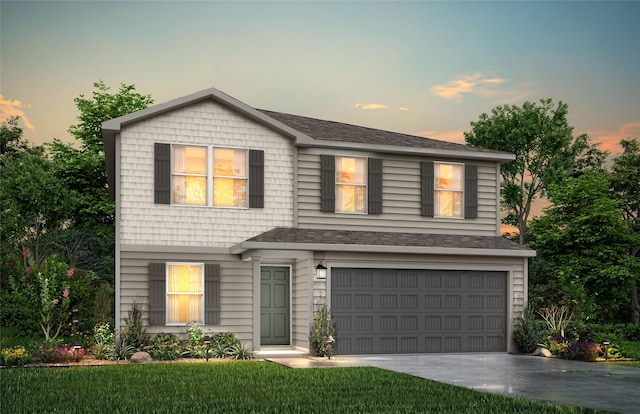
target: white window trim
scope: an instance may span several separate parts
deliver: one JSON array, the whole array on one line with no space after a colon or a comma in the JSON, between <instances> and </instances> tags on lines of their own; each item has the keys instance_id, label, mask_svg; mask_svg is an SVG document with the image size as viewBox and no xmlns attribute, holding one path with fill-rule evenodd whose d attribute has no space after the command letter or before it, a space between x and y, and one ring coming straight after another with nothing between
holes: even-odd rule
<instances>
[{"instance_id":1,"label":"white window trim","mask_svg":"<svg viewBox=\"0 0 640 414\"><path fill-rule=\"evenodd\" d=\"M434 218L443 219L460 220L464 220L465 207L464 203L465 199L465 163L449 162L435 161L434 164ZM460 166L462 167L461 176L461 189L459 190L439 188L437 179L438 175L438 165L445 165ZM461 193L461 216L444 216L438 215L439 211L440 210L435 207L439 205L439 191L456 192Z\"/></svg>"},{"instance_id":2,"label":"white window trim","mask_svg":"<svg viewBox=\"0 0 640 414\"><path fill-rule=\"evenodd\" d=\"M171 204L176 206L199 207L206 207L208 204L209 193L208 188L209 181L208 166L210 159L210 150L208 146L204 145L178 144L171 144L170 164L171 174L170 182L171 190ZM207 191L207 196L205 201L205 205L198 204L178 203L174 202L174 176L187 177L204 177L207 188L204 190ZM181 147L204 148L206 151L206 162L207 164L205 174L196 174L178 173L174 173L173 169L174 163L174 148Z\"/></svg>"},{"instance_id":3,"label":"white window trim","mask_svg":"<svg viewBox=\"0 0 640 414\"><path fill-rule=\"evenodd\" d=\"M335 181L336 193L335 210L334 212L339 214L358 215L368 215L368 181L369 176L368 167L368 157L363 156L341 155L335 155L336 164L336 168L335 175L337 178L338 166L337 168L338 162L337 163L338 158L364 159L364 179L365 183L363 184L339 183L336 177ZM364 212L352 211L344 211L338 209L337 195L338 185L346 185L358 187L364 187L364 193L365 197L364 204Z\"/></svg>"},{"instance_id":4,"label":"white window trim","mask_svg":"<svg viewBox=\"0 0 640 414\"><path fill-rule=\"evenodd\" d=\"M190 208L207 208L226 209L245 210L249 209L249 188L250 184L249 169L249 148L220 147L208 145L172 143L171 146L171 205ZM214 190L213 186L214 172L214 149L224 149L245 151L245 166L246 176L243 178L246 180L245 195L245 206L214 206ZM173 185L173 175L178 176L198 176L205 177L207 194L206 197L206 204L202 205L197 204L173 203L173 196L174 192ZM173 147L200 147L206 149L206 174L189 174L173 173ZM218 176L218 178L240 178L235 176L228 177L226 176Z\"/></svg>"},{"instance_id":5,"label":"white window trim","mask_svg":"<svg viewBox=\"0 0 640 414\"><path fill-rule=\"evenodd\" d=\"M201 303L200 318L202 322L197 325L204 325L205 291L205 274L204 263L200 262L167 262L165 266L165 326L184 326L195 321L181 322L169 322L169 296L173 294L177 294L179 293L170 293L169 288L169 266L199 266L201 269L201 280L202 292L180 292L179 294L197 294L201 295Z\"/></svg>"},{"instance_id":6,"label":"white window trim","mask_svg":"<svg viewBox=\"0 0 640 414\"><path fill-rule=\"evenodd\" d=\"M209 150L211 154L211 167L208 171L212 174L208 175L211 181L207 180L207 184L211 190L211 202L208 206L221 209L249 209L249 150L244 148L217 147L211 146ZM218 206L214 205L215 200L214 197L214 188L213 186L214 178L220 178L245 179L245 206ZM224 175L216 176L215 173L215 167L214 163L215 151L216 149L225 150L244 151L245 155L245 177L231 176L222 176Z\"/></svg>"}]
</instances>

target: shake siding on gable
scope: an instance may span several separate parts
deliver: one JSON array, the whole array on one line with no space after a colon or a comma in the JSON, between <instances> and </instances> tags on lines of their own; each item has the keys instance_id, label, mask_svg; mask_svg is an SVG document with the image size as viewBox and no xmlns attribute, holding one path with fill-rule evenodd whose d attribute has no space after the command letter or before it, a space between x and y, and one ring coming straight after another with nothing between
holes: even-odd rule
<instances>
[{"instance_id":1,"label":"shake siding on gable","mask_svg":"<svg viewBox=\"0 0 640 414\"><path fill-rule=\"evenodd\" d=\"M320 156L327 152L316 149L300 149L298 157L298 226L302 228L331 228L336 229L459 234L496 236L497 232L498 214L496 202L497 197L496 178L497 171L495 163L474 161L468 163L477 166L477 218L467 219L425 217L421 215L421 161L443 161L460 162L462 160L442 159L386 154L367 154L351 152L342 152L338 155L356 155L382 159L382 214L346 214L322 212L320 206Z\"/></svg>"},{"instance_id":2,"label":"shake siding on gable","mask_svg":"<svg viewBox=\"0 0 640 414\"><path fill-rule=\"evenodd\" d=\"M153 245L227 247L275 227L293 225L293 144L289 139L239 114L211 101L199 103L122 128L121 136L121 170L119 188L120 238L122 245ZM185 206L154 204L154 148L156 143L199 145L264 151L264 207L257 206L256 199L251 200L253 209L230 209L199 206ZM257 192L262 189L249 183L250 188ZM257 176L250 171L250 179Z\"/></svg>"}]
</instances>

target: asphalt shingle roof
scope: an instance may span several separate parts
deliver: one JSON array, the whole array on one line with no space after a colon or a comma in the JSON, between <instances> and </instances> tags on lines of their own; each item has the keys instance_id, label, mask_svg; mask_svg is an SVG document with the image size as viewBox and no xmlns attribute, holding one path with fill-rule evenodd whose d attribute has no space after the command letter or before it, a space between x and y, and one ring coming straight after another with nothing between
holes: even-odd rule
<instances>
[{"instance_id":1,"label":"asphalt shingle roof","mask_svg":"<svg viewBox=\"0 0 640 414\"><path fill-rule=\"evenodd\" d=\"M530 251L531 249L502 237L435 234L385 232L311 229L289 228L276 228L246 240L250 242L277 243L356 245L410 247L432 247L511 250L516 251Z\"/></svg>"},{"instance_id":2,"label":"asphalt shingle roof","mask_svg":"<svg viewBox=\"0 0 640 414\"><path fill-rule=\"evenodd\" d=\"M265 110L257 110L264 114L290 127L315 139L329 141L382 145L449 150L482 152L487 153L501 152L487 149L411 135L381 130L331 121L317 119Z\"/></svg>"}]
</instances>

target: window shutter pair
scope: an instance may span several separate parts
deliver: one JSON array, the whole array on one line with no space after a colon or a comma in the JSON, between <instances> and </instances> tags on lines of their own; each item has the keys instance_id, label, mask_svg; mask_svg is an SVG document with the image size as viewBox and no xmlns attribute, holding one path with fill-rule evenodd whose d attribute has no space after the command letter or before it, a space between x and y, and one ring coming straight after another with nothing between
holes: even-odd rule
<instances>
[{"instance_id":1,"label":"window shutter pair","mask_svg":"<svg viewBox=\"0 0 640 414\"><path fill-rule=\"evenodd\" d=\"M335 212L335 155L321 155L321 211L326 212ZM368 175L367 179L368 197L368 214L382 214L382 159L368 158Z\"/></svg>"},{"instance_id":2,"label":"window shutter pair","mask_svg":"<svg viewBox=\"0 0 640 414\"><path fill-rule=\"evenodd\" d=\"M426 162L421 162L421 215L427 217L434 217L435 192L434 179L434 163L430 161ZM478 212L478 200L477 190L478 178L476 165L465 164L464 209L465 218L477 218Z\"/></svg>"},{"instance_id":3,"label":"window shutter pair","mask_svg":"<svg viewBox=\"0 0 640 414\"><path fill-rule=\"evenodd\" d=\"M166 325L166 263L149 263L149 325ZM205 325L220 324L220 264L205 264L204 269L205 274L204 295L204 321Z\"/></svg>"},{"instance_id":4,"label":"window shutter pair","mask_svg":"<svg viewBox=\"0 0 640 414\"><path fill-rule=\"evenodd\" d=\"M171 204L171 144L154 143L154 202L157 204ZM258 150L250 150L249 153L249 208L264 208L264 151Z\"/></svg>"}]
</instances>

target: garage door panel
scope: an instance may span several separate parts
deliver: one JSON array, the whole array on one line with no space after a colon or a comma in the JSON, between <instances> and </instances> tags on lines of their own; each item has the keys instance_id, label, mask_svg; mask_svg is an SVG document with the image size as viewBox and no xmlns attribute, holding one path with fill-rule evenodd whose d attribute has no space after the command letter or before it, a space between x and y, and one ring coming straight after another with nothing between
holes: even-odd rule
<instances>
[{"instance_id":1,"label":"garage door panel","mask_svg":"<svg viewBox=\"0 0 640 414\"><path fill-rule=\"evenodd\" d=\"M337 330L338 342L336 352L341 354L439 352L506 351L506 274L502 272L464 272L416 270L409 271L382 269L363 270L362 269L332 269L332 311Z\"/></svg>"}]
</instances>

